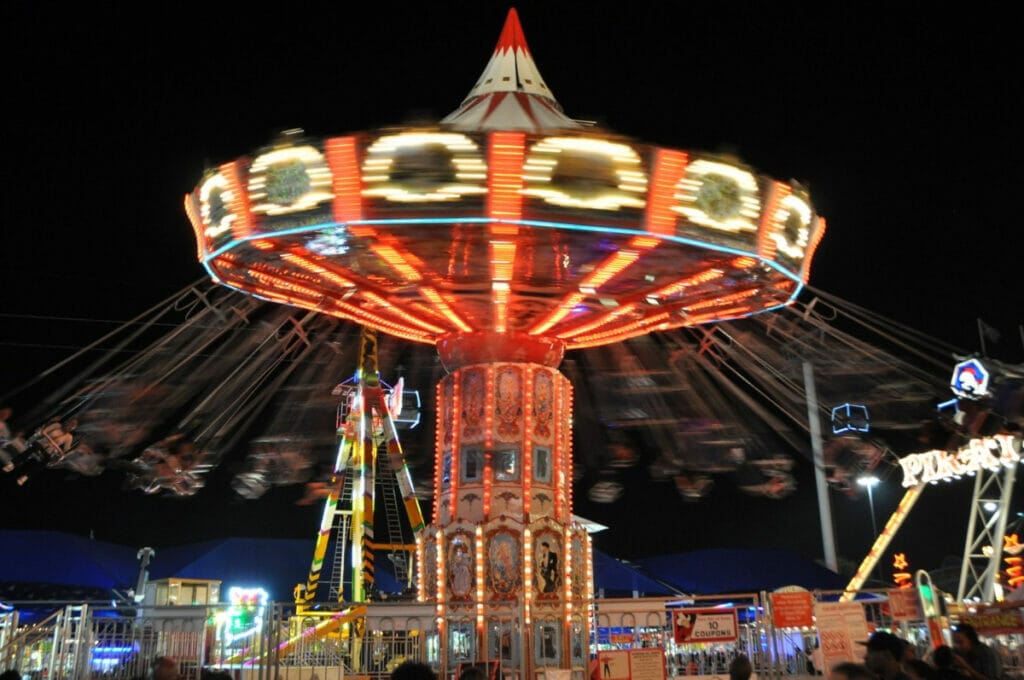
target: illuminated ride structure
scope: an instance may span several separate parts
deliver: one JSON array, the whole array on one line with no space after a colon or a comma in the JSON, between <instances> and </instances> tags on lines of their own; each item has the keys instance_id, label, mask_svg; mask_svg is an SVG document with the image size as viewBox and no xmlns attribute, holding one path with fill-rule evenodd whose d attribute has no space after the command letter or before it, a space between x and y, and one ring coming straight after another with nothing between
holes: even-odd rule
<instances>
[{"instance_id":1,"label":"illuminated ride structure","mask_svg":"<svg viewBox=\"0 0 1024 680\"><path fill-rule=\"evenodd\" d=\"M307 583L296 591L296 601L301 615L315 601L328 548L334 545L329 597L334 601L366 602L374 586L374 551L386 551L395 567L397 579L411 586L413 556L418 546L404 541L398 504L404 508L404 514L413 536L418 535L424 527L424 521L403 454L395 421L403 412L403 380L391 387L381 380L378 370L377 338L373 331L364 328L360 342L359 367L354 377L338 385L333 392L341 398L338 420L339 443L333 473L325 493L324 510ZM375 516L384 510L387 535L382 543L375 541ZM379 485L381 498L375 494Z\"/></svg>"},{"instance_id":2,"label":"illuminated ride structure","mask_svg":"<svg viewBox=\"0 0 1024 680\"><path fill-rule=\"evenodd\" d=\"M657 331L756 315L791 304L807 279L812 255L825 229L802 186L766 179L731 158L650 146L583 125L565 116L536 69L514 10L509 14L493 56L463 104L437 126L386 130L315 140L293 133L251 157L225 163L206 176L184 204L197 236L199 259L214 281L257 297L345 319L412 342L435 345L449 373L438 384L433 523L418 535L418 598L436 603L443 666L516 654L527 671L539 666L584 669L590 636L588 608L592 600L591 548L584 526L572 521L572 388L558 368L567 349L604 346ZM364 431L353 438L369 450L371 440Z\"/></svg>"}]
</instances>

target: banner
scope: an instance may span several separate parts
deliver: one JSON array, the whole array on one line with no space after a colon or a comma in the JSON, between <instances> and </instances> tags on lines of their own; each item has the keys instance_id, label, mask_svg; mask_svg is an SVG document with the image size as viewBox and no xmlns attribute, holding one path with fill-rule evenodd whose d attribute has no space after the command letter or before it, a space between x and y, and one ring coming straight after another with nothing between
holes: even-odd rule
<instances>
[{"instance_id":1,"label":"banner","mask_svg":"<svg viewBox=\"0 0 1024 680\"><path fill-rule=\"evenodd\" d=\"M974 614L962 614L958 615L959 622L972 625L978 634L983 635L1015 634L1024 633L1024 623L1019 609L986 608L978 611Z\"/></svg>"},{"instance_id":2,"label":"banner","mask_svg":"<svg viewBox=\"0 0 1024 680\"><path fill-rule=\"evenodd\" d=\"M603 650L598 652L591 662L591 680L629 680L630 671L629 656L630 650Z\"/></svg>"},{"instance_id":3,"label":"banner","mask_svg":"<svg viewBox=\"0 0 1024 680\"><path fill-rule=\"evenodd\" d=\"M727 642L736 640L738 636L737 612L735 608L717 608L715 609L690 609L674 610L673 615L674 640L678 644L714 642Z\"/></svg>"},{"instance_id":4,"label":"banner","mask_svg":"<svg viewBox=\"0 0 1024 680\"><path fill-rule=\"evenodd\" d=\"M825 668L821 669L827 676L835 665L844 662L863 663L866 648L856 643L868 640L869 632L862 605L856 602L844 603L826 603L818 602L815 607L815 613L819 630L820 648Z\"/></svg>"},{"instance_id":5,"label":"banner","mask_svg":"<svg viewBox=\"0 0 1024 680\"><path fill-rule=\"evenodd\" d=\"M891 617L895 621L919 621L924 620L924 614L921 608L917 588L889 589L887 593Z\"/></svg>"},{"instance_id":6,"label":"banner","mask_svg":"<svg viewBox=\"0 0 1024 680\"><path fill-rule=\"evenodd\" d=\"M631 649L629 658L630 666L630 680L666 680L666 660L664 648L658 647Z\"/></svg>"},{"instance_id":7,"label":"banner","mask_svg":"<svg viewBox=\"0 0 1024 680\"><path fill-rule=\"evenodd\" d=\"M813 602L811 592L783 592L771 594L772 621L776 628L810 627L814 625L813 616Z\"/></svg>"},{"instance_id":8,"label":"banner","mask_svg":"<svg viewBox=\"0 0 1024 680\"><path fill-rule=\"evenodd\" d=\"M666 680L665 661L665 649L660 647L651 647L625 650L605 650L598 652L591 662L591 680ZM552 672L548 671L547 680L553 680Z\"/></svg>"}]
</instances>

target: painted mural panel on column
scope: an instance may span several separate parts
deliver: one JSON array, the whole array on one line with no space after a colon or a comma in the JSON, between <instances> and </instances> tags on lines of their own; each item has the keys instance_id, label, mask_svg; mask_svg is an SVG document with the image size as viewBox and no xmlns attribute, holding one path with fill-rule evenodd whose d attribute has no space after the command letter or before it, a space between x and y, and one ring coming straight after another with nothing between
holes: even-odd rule
<instances>
[{"instance_id":1,"label":"painted mural panel on column","mask_svg":"<svg viewBox=\"0 0 1024 680\"><path fill-rule=\"evenodd\" d=\"M521 570L521 556L520 533L509 529L498 529L488 534L488 547L486 559L487 563L486 568L487 587L491 590L494 599L516 599L522 585Z\"/></svg>"}]
</instances>

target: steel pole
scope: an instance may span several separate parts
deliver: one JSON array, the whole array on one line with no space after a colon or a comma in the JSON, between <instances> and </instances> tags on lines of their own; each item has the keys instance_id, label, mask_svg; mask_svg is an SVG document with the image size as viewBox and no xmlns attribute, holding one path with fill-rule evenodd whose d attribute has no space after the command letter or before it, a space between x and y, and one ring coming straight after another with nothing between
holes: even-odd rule
<instances>
[{"instance_id":1,"label":"steel pole","mask_svg":"<svg viewBox=\"0 0 1024 680\"><path fill-rule=\"evenodd\" d=\"M811 361L803 360L803 374L805 386L809 425L814 464L816 485L825 562L827 567L838 574L838 568L830 500L825 472L820 423L813 368Z\"/></svg>"}]
</instances>

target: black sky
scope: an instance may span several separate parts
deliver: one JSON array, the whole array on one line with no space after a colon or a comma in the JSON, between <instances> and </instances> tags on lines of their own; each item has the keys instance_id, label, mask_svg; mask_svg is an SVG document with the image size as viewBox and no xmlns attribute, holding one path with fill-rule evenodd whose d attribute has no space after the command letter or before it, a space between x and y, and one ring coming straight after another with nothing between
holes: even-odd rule
<instances>
[{"instance_id":1,"label":"black sky","mask_svg":"<svg viewBox=\"0 0 1024 680\"><path fill-rule=\"evenodd\" d=\"M1022 184L1021 65L1013 21L992 7L946 14L925 3L829 3L537 2L517 3L527 39L544 79L570 116L596 120L616 132L670 147L732 151L765 174L805 182L829 227L812 269L811 284L969 350L978 350L977 317L1004 334L988 353L1005 360L1020 361L1024 251L1019 202ZM2 228L2 391L12 388L110 327L62 319L125 320L202 275L181 201L207 167L249 152L290 127L323 136L443 116L459 106L491 54L509 5L495 2L366 3L285 3L266 13L250 3L152 4L6 2L0 8L0 55L5 63ZM313 537L318 509L298 509L274 495L256 503L233 503L205 494L187 504L121 496L109 482L49 480L31 488L0 487L0 528L50 527L141 543L226 533ZM672 490L641 504L586 508L614 529L597 542L628 557L654 553L665 541L709 547L744 546L794 548L812 556L820 549L811 478L805 469L800 495L776 504L719 493L702 505L683 505ZM943 554L959 551L968 514L964 489L948 489L903 531L936 537L913 542L922 566L935 567ZM858 559L868 544L867 503L837 498L839 553ZM874 496L880 525L900 496L894 478ZM185 530L166 523L173 513L181 526L203 516L203 527Z\"/></svg>"}]
</instances>

